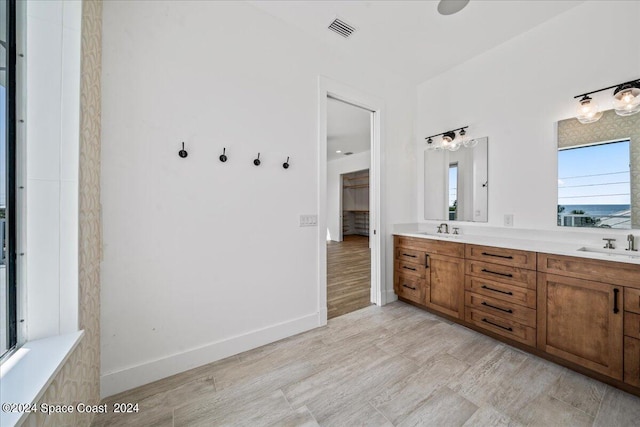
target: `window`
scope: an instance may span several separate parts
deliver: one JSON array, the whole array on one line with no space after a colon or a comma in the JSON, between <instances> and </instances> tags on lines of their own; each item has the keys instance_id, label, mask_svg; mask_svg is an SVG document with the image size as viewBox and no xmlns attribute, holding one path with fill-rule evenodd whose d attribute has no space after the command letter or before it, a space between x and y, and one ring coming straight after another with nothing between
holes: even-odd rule
<instances>
[{"instance_id":1,"label":"window","mask_svg":"<svg viewBox=\"0 0 640 427\"><path fill-rule=\"evenodd\" d=\"M448 216L449 220L457 220L458 192L458 162L449 164L449 214Z\"/></svg>"},{"instance_id":2,"label":"window","mask_svg":"<svg viewBox=\"0 0 640 427\"><path fill-rule=\"evenodd\" d=\"M17 304L16 293L16 268L15 249L16 245L15 206L16 149L15 108L16 84L15 61L16 57L15 32L15 15L16 5L15 0L0 0L0 246L1 250L0 265L0 356L16 345L17 340L16 315Z\"/></svg>"},{"instance_id":3,"label":"window","mask_svg":"<svg viewBox=\"0 0 640 427\"><path fill-rule=\"evenodd\" d=\"M573 227L592 227L626 229L631 229L630 178L630 140L609 142L563 149L558 151L558 225Z\"/></svg>"}]
</instances>

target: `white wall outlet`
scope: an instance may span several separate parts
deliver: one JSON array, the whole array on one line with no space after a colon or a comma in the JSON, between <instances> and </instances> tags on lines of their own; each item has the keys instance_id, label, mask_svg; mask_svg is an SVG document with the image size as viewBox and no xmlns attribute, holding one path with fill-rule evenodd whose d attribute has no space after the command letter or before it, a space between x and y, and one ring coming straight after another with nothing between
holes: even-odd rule
<instances>
[{"instance_id":1,"label":"white wall outlet","mask_svg":"<svg viewBox=\"0 0 640 427\"><path fill-rule=\"evenodd\" d=\"M514 221L514 215L512 214L505 214L504 217L504 226L509 227L513 227Z\"/></svg>"},{"instance_id":2,"label":"white wall outlet","mask_svg":"<svg viewBox=\"0 0 640 427\"><path fill-rule=\"evenodd\" d=\"M303 214L301 215L300 216L300 222L299 226L301 227L312 226L317 226L317 215Z\"/></svg>"}]
</instances>

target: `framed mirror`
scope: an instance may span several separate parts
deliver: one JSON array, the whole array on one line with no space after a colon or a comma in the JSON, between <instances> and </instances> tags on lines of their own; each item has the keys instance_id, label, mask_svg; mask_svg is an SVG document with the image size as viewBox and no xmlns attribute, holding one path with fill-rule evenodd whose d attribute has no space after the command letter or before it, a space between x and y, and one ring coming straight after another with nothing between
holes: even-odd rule
<instances>
[{"instance_id":1,"label":"framed mirror","mask_svg":"<svg viewBox=\"0 0 640 427\"><path fill-rule=\"evenodd\" d=\"M477 138L478 143L475 147L461 148L457 151L439 150L424 150L424 205L425 219L430 220L488 222L488 137Z\"/></svg>"},{"instance_id":2,"label":"framed mirror","mask_svg":"<svg viewBox=\"0 0 640 427\"><path fill-rule=\"evenodd\" d=\"M557 225L564 227L608 228L617 229L640 229L640 114L629 116L618 116L613 110L605 111L601 119L594 123L582 124L575 119L569 119L558 122L558 192Z\"/></svg>"}]
</instances>

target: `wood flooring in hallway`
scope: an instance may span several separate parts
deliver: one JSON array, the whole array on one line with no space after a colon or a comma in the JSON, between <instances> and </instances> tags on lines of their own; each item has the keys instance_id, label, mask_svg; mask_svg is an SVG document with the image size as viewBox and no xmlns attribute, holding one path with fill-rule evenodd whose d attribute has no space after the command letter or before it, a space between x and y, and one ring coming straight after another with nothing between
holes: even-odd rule
<instances>
[{"instance_id":1,"label":"wood flooring in hallway","mask_svg":"<svg viewBox=\"0 0 640 427\"><path fill-rule=\"evenodd\" d=\"M602 383L506 345L493 339L401 302L395 302L382 307L372 306L329 320L328 325L108 398L104 403L125 402L139 403L140 412L136 414L106 414L95 417L93 426L326 426L425 426L444 427L467 426L592 426L615 427L637 426L640 419L640 399Z\"/></svg>"},{"instance_id":2,"label":"wood flooring in hallway","mask_svg":"<svg viewBox=\"0 0 640 427\"><path fill-rule=\"evenodd\" d=\"M365 236L353 235L346 235L342 242L327 241L327 300L328 320L370 305L370 291L371 287L370 276L370 259L369 238Z\"/></svg>"}]
</instances>

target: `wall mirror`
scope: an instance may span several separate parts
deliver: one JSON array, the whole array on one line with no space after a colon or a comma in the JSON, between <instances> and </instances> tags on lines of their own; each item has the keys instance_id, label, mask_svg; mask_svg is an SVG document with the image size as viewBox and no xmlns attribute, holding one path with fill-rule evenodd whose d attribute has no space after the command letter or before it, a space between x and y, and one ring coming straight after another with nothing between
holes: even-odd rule
<instances>
[{"instance_id":1,"label":"wall mirror","mask_svg":"<svg viewBox=\"0 0 640 427\"><path fill-rule=\"evenodd\" d=\"M558 191L557 224L563 227L578 227L624 229L640 229L640 114L629 116L618 116L613 110L605 111L601 119L594 123L582 124L575 119L558 121Z\"/></svg>"},{"instance_id":2,"label":"wall mirror","mask_svg":"<svg viewBox=\"0 0 640 427\"><path fill-rule=\"evenodd\" d=\"M424 205L425 219L430 220L487 222L488 218L488 137L477 138L478 143L475 147L461 148L457 151L439 150L424 150Z\"/></svg>"}]
</instances>

